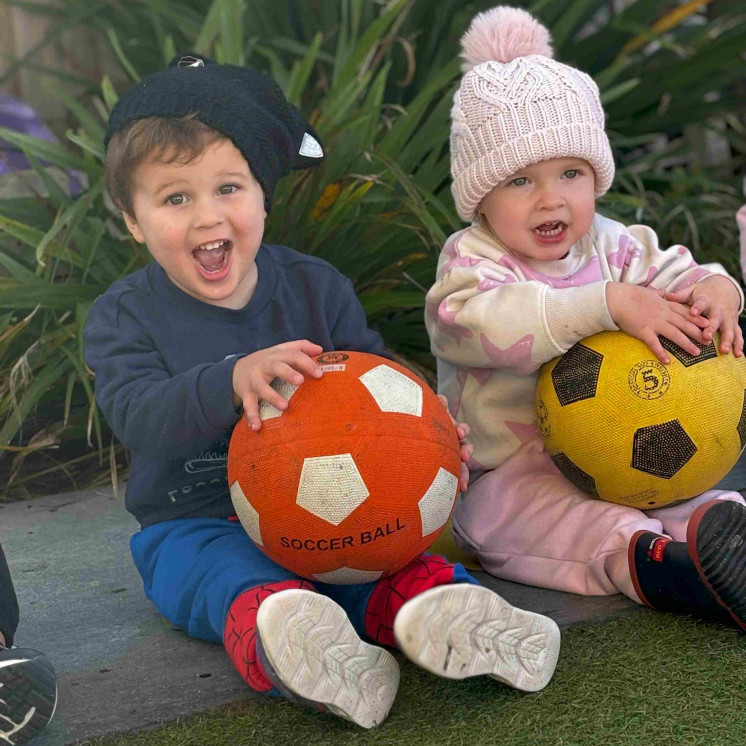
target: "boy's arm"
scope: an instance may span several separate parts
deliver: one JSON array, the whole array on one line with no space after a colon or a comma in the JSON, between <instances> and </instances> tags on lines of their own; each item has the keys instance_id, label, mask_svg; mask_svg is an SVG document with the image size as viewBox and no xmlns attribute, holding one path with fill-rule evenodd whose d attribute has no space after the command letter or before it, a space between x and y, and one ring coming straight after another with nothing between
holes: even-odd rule
<instances>
[{"instance_id":1,"label":"boy's arm","mask_svg":"<svg viewBox=\"0 0 746 746\"><path fill-rule=\"evenodd\" d=\"M84 332L85 356L86 362L96 375L95 385L96 399L113 431L123 444L142 458L173 459L184 458L208 448L228 429L234 425L239 416L233 404L232 371L238 356L218 362L199 365L183 373L172 376L149 334L133 315L119 305L103 296L92 306Z\"/></svg>"},{"instance_id":2,"label":"boy's arm","mask_svg":"<svg viewBox=\"0 0 746 746\"><path fill-rule=\"evenodd\" d=\"M382 338L379 333L369 327L365 313L359 300L356 295L351 281L347 278L343 277L339 287L336 307L332 311L333 317L331 321L331 334L335 349L365 352L381 356L390 359L391 355L386 349Z\"/></svg>"}]
</instances>

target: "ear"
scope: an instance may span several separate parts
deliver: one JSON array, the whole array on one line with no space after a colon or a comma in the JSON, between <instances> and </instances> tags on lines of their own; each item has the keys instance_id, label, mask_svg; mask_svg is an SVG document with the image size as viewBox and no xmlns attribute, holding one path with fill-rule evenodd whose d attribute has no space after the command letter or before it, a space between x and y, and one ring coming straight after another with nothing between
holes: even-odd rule
<instances>
[{"instance_id":1,"label":"ear","mask_svg":"<svg viewBox=\"0 0 746 746\"><path fill-rule=\"evenodd\" d=\"M145 239L141 229L134 215L131 215L122 209L122 216L129 231L138 243L145 243Z\"/></svg>"}]
</instances>

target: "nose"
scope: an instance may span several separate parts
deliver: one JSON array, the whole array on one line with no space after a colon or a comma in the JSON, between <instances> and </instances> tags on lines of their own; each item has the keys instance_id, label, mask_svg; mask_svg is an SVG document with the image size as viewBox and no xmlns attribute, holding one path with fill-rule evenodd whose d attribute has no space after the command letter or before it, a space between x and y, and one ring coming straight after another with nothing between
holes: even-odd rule
<instances>
[{"instance_id":1,"label":"nose","mask_svg":"<svg viewBox=\"0 0 746 746\"><path fill-rule=\"evenodd\" d=\"M546 184L541 185L538 194L537 205L537 209L554 210L563 206L565 202L561 189L556 185L552 183Z\"/></svg>"},{"instance_id":2,"label":"nose","mask_svg":"<svg viewBox=\"0 0 746 746\"><path fill-rule=\"evenodd\" d=\"M212 199L203 199L196 202L193 214L193 227L198 229L211 228L223 222L223 218L221 210L218 204Z\"/></svg>"}]
</instances>

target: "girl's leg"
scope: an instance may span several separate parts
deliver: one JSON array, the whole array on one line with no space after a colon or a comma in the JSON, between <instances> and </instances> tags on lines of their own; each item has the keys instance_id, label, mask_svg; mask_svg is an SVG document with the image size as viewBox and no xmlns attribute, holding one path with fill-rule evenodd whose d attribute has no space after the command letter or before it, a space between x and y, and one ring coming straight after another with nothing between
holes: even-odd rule
<instances>
[{"instance_id":1,"label":"girl's leg","mask_svg":"<svg viewBox=\"0 0 746 746\"><path fill-rule=\"evenodd\" d=\"M660 521L666 534L670 535L674 541L686 541L687 527L690 518L695 511L702 505L713 500L721 500L732 501L745 504L746 502L741 494L735 491L709 490L701 495L674 506L661 508L656 510L645 511L648 516Z\"/></svg>"},{"instance_id":2,"label":"girl's leg","mask_svg":"<svg viewBox=\"0 0 746 746\"><path fill-rule=\"evenodd\" d=\"M503 465L481 477L468 491L456 508L453 521L455 539L465 550L476 554L485 570L498 577L526 584L588 595L609 595L621 592L639 603L640 599L632 582L628 561L628 549L632 535L641 530L662 534L662 526L659 520L636 509L595 499L580 491L561 474L544 450L540 439L535 439L524 446Z\"/></svg>"}]
</instances>

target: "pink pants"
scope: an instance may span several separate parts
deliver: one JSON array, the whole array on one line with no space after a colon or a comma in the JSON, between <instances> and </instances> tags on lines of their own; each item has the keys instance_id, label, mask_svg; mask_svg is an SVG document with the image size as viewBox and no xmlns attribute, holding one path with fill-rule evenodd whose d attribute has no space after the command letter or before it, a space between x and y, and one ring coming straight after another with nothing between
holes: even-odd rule
<instances>
[{"instance_id":1,"label":"pink pants","mask_svg":"<svg viewBox=\"0 0 746 746\"><path fill-rule=\"evenodd\" d=\"M685 541L687 521L696 508L710 499L726 499L745 503L740 493L713 490L673 507L644 511L595 499L580 491L561 474L544 450L541 440L537 438L526 444L500 467L483 475L469 489L455 509L453 523L454 540L462 549L476 555L487 572L501 578L526 584L587 595L610 595L621 592L640 604L632 583L627 556L631 536L639 529L668 535L677 541Z\"/></svg>"}]
</instances>

